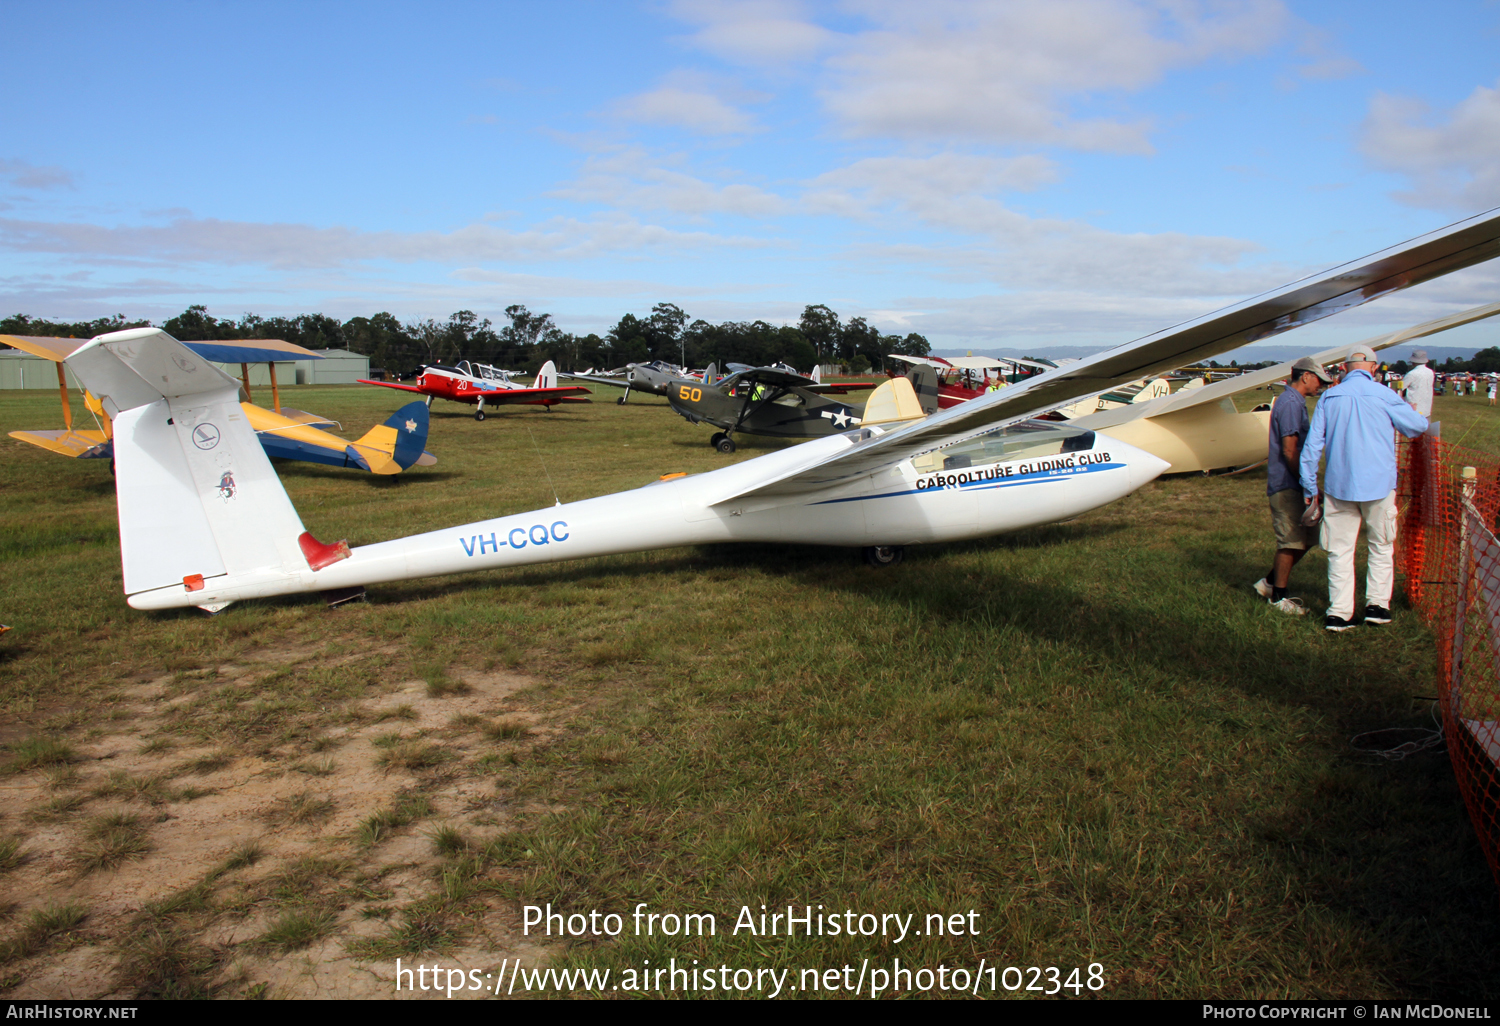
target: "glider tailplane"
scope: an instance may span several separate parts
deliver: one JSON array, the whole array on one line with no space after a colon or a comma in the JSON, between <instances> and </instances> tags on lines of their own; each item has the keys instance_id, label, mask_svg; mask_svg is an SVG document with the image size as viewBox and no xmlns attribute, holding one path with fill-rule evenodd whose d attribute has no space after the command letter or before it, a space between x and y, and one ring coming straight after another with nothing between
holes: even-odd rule
<instances>
[{"instance_id":1,"label":"glider tailplane","mask_svg":"<svg viewBox=\"0 0 1500 1026\"><path fill-rule=\"evenodd\" d=\"M146 606L201 604L216 611L213 592L224 584L253 580L270 585L265 592L304 590L296 584L312 574L299 539L307 533L239 403L239 384L158 329L136 329L99 336L68 359L70 368L113 416L117 498L125 592L134 606L149 592L177 593L175 602L145 601Z\"/></svg>"}]
</instances>

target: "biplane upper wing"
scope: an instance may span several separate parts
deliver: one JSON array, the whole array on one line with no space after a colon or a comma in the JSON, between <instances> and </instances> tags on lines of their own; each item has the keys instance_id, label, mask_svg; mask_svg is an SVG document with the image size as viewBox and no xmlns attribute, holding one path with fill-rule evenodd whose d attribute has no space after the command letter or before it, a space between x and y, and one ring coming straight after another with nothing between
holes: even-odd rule
<instances>
[{"instance_id":1,"label":"biplane upper wing","mask_svg":"<svg viewBox=\"0 0 1500 1026\"><path fill-rule=\"evenodd\" d=\"M744 483L718 501L752 495L795 494L864 476L919 454L1042 414L1086 396L1250 344L1416 284L1500 256L1500 212L1497 208L1377 253L1058 368L889 432L865 430L845 434L849 444L835 453L820 445L805 465L794 466L770 480Z\"/></svg>"}]
</instances>

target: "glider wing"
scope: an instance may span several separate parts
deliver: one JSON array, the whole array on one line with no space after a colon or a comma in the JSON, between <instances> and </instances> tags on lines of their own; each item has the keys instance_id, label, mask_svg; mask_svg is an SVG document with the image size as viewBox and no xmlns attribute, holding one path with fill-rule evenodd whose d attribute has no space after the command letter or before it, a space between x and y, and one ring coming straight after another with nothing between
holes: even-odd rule
<instances>
[{"instance_id":1,"label":"glider wing","mask_svg":"<svg viewBox=\"0 0 1500 1026\"><path fill-rule=\"evenodd\" d=\"M1500 255L1500 209L1496 209L1212 313L1058 368L889 432L851 432L847 448L834 453L820 452L811 464L728 494L721 501L750 494L792 494L868 475L907 458L1039 415L1066 403L1250 344L1394 292Z\"/></svg>"}]
</instances>

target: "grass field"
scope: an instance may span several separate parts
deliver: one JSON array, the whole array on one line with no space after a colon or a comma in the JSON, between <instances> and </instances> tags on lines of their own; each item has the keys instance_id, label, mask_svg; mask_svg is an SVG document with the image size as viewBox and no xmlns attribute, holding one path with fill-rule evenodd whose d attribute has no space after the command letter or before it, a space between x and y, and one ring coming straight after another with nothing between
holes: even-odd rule
<instances>
[{"instance_id":1,"label":"grass field","mask_svg":"<svg viewBox=\"0 0 1500 1026\"><path fill-rule=\"evenodd\" d=\"M1272 612L1249 591L1272 556L1262 474L1167 479L1070 523L972 543L909 549L904 565L872 571L851 551L792 545L693 548L372 587L368 602L328 611L316 597L235 605L221 615L137 613L124 605L109 471L5 439L0 454L0 647L0 991L6 996L391 996L397 960L490 973L505 964L628 971L683 965L779 970L808 997L805 970L888 968L1058 967L1067 997L1497 997L1500 901L1442 752L1387 763L1350 744L1363 731L1430 724L1432 639L1398 595L1392 628L1327 635L1322 553L1308 557L1291 582L1315 613L1299 621ZM455 404L435 404L430 446L440 463L393 478L280 463L288 492L315 536L361 543L593 496L723 464L706 437L650 397L620 407L607 400L551 413L517 407L477 423ZM762 936L733 926L759 908L908 915L921 936ZM364 386L285 389L284 402L335 417L356 437L400 402ZM1477 399L1438 399L1445 438L1500 452L1500 413ZM619 937L525 934L523 906L550 904L555 912L622 915ZM0 392L0 431L57 426L54 394ZM637 936L631 912L715 915L715 936ZM778 445L746 438L736 460Z\"/></svg>"}]
</instances>

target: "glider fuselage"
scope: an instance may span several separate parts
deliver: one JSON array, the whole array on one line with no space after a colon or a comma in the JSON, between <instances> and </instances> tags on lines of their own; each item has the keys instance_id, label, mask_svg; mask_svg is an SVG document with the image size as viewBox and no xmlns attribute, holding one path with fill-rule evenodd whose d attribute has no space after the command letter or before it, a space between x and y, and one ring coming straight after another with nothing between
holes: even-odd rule
<instances>
[{"instance_id":1,"label":"glider fuselage","mask_svg":"<svg viewBox=\"0 0 1500 1026\"><path fill-rule=\"evenodd\" d=\"M717 497L736 492L745 481L776 473L776 464L799 465L818 455L813 446L838 451L851 444L846 435L825 438L702 475L660 481L635 490L477 522L352 549L350 557L313 572L304 564L291 573L278 568L206 581L201 591L169 586L129 595L129 604L140 609L204 606L291 593L335 590L415 578L681 546L723 542L802 543L852 547L897 546L981 537L1066 519L1125 496L1159 474L1166 464L1153 456L1103 436L1073 432L1010 450L1016 457L974 462L974 456L944 457L941 451L821 491L715 502Z\"/></svg>"}]
</instances>

